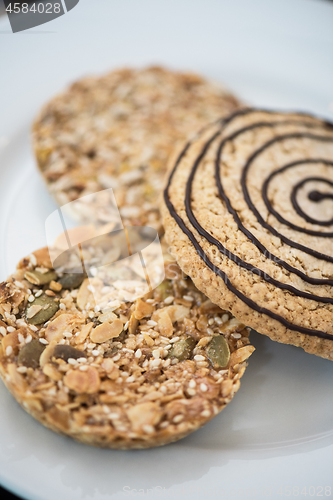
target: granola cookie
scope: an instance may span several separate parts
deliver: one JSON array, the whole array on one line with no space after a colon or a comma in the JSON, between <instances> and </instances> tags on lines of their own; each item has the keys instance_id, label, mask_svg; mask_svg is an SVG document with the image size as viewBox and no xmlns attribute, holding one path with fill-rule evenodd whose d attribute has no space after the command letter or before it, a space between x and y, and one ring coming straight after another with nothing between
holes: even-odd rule
<instances>
[{"instance_id":1,"label":"granola cookie","mask_svg":"<svg viewBox=\"0 0 333 500\"><path fill-rule=\"evenodd\" d=\"M94 305L88 279L81 275L58 274L52 269L47 249L41 249L21 261L15 274L0 286L0 374L6 386L25 410L50 429L90 445L122 449L146 448L161 445L178 440L199 428L221 411L231 400L237 391L249 357L254 349L248 342L248 330L237 320L214 304L195 288L191 280L182 278L177 264L168 257L165 264L167 279L153 291L134 302L113 303L103 308Z\"/></svg>"},{"instance_id":2,"label":"granola cookie","mask_svg":"<svg viewBox=\"0 0 333 500\"><path fill-rule=\"evenodd\" d=\"M164 194L164 221L167 239L180 266L193 280L196 286L215 303L231 312L238 320L277 341L302 347L305 351L333 360L333 220L332 216L333 182L333 125L306 114L272 112L249 109L240 111L208 127L186 146L173 165Z\"/></svg>"},{"instance_id":3,"label":"granola cookie","mask_svg":"<svg viewBox=\"0 0 333 500\"><path fill-rule=\"evenodd\" d=\"M124 223L131 225L146 225L162 230L157 199L162 187L166 163L174 147L185 140L205 124L231 112L239 106L239 101L222 87L207 81L196 74L175 72L158 67L150 67L145 69L119 69L104 76L84 78L76 82L63 93L57 96L43 108L33 127L33 144L39 168L51 193L59 204L63 205L83 195L109 188L113 188Z\"/></svg>"}]
</instances>

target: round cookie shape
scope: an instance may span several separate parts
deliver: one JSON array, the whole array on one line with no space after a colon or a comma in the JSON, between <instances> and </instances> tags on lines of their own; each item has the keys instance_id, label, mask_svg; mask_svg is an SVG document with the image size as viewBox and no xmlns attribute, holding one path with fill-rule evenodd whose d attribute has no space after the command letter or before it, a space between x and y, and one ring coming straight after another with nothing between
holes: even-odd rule
<instances>
[{"instance_id":1,"label":"round cookie shape","mask_svg":"<svg viewBox=\"0 0 333 500\"><path fill-rule=\"evenodd\" d=\"M143 69L121 69L99 77L89 77L81 79L44 106L33 127L33 144L38 166L51 193L59 204L63 205L79 197L112 187L123 221L128 225L148 225L161 230L161 223L158 211L158 197L163 185L167 161L176 144L183 142L205 124L228 114L239 107L239 101L222 87L210 82L195 74L176 72L158 67L150 67Z\"/></svg>"},{"instance_id":2,"label":"round cookie shape","mask_svg":"<svg viewBox=\"0 0 333 500\"><path fill-rule=\"evenodd\" d=\"M333 124L307 114L275 112L252 109L243 109L202 129L193 140L187 143L172 165L164 193L163 214L167 240L179 265L193 280L196 286L215 303L231 312L240 321L277 341L302 347L306 351L329 359L333 359L333 226L332 215L333 201Z\"/></svg>"},{"instance_id":3,"label":"round cookie shape","mask_svg":"<svg viewBox=\"0 0 333 500\"><path fill-rule=\"evenodd\" d=\"M26 411L48 428L87 444L108 448L123 449L147 448L166 444L177 440L196 430L214 417L230 402L237 391L249 357L254 350L248 339L249 330L237 320L214 304L195 288L191 280L183 276L175 261L165 255L166 280L144 297L133 302L113 303L102 308L95 305L85 278L82 283L66 280L66 288L61 286L65 276L55 275L50 264L47 249L41 249L21 261L14 275L0 285L0 374L7 388ZM52 274L52 281L38 285L32 283L35 273ZM32 321L38 315L38 321Z\"/></svg>"}]
</instances>

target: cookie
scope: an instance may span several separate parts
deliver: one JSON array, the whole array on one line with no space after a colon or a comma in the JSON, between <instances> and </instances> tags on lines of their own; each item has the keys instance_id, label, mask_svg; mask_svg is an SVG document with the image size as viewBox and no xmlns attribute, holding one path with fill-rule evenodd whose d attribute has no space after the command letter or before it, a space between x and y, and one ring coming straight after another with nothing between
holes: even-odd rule
<instances>
[{"instance_id":1,"label":"cookie","mask_svg":"<svg viewBox=\"0 0 333 500\"><path fill-rule=\"evenodd\" d=\"M158 195L163 186L166 163L176 144L181 143L205 124L231 112L239 106L239 101L223 88L204 79L196 74L175 72L158 67L151 67L144 69L119 69L104 76L83 78L75 83L63 93L47 103L33 125L33 145L39 168L51 193L61 206L81 196L108 188L113 188L124 224L132 225L148 225L161 231L161 223L157 207Z\"/></svg>"},{"instance_id":2,"label":"cookie","mask_svg":"<svg viewBox=\"0 0 333 500\"><path fill-rule=\"evenodd\" d=\"M165 256L166 280L144 297L131 302L110 303L104 307L95 306L89 279L79 274L58 274L52 269L48 251L45 247L20 262L14 275L0 285L0 374L6 386L23 408L48 428L87 444L118 449L129 449L153 447L175 441L198 429L216 415L230 402L237 391L249 357L254 349L249 343L247 329L237 320L214 304L195 288L191 280L181 276L180 269L170 257Z\"/></svg>"},{"instance_id":3,"label":"cookie","mask_svg":"<svg viewBox=\"0 0 333 500\"><path fill-rule=\"evenodd\" d=\"M187 144L172 165L164 194L163 213L167 239L180 267L192 278L196 286L215 303L228 310L241 322L276 341L301 347L306 351L328 359L333 359L333 217L333 125L308 114L273 112L250 109L244 109L206 128Z\"/></svg>"}]
</instances>

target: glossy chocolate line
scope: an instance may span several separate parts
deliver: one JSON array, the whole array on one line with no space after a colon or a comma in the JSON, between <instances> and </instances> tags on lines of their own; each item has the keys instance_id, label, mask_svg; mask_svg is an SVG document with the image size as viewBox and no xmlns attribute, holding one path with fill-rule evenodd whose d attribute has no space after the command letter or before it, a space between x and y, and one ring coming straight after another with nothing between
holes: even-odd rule
<instances>
[{"instance_id":1,"label":"glossy chocolate line","mask_svg":"<svg viewBox=\"0 0 333 500\"><path fill-rule=\"evenodd\" d=\"M217 276L221 277L228 289L249 307L262 314L266 314L268 316L284 325L288 329L312 336L316 336L322 338L332 340L332 336L324 331L314 330L310 329L290 323L281 316L267 309L260 306L237 289L232 284L226 273L215 266L210 260L207 255L201 247L191 230L187 227L183 220L176 211L169 197L169 189L174 175L181 160L185 155L192 142L188 142L178 157L169 177L163 194L165 202L170 214L183 232L189 238L198 254L204 262Z\"/></svg>"},{"instance_id":2,"label":"glossy chocolate line","mask_svg":"<svg viewBox=\"0 0 333 500\"><path fill-rule=\"evenodd\" d=\"M185 207L187 216L192 225L197 231L202 236L210 243L217 247L220 252L241 267L265 280L267 282L281 289L289 291L294 295L318 302L333 304L333 298L320 296L299 290L291 285L286 284L275 279L262 270L246 262L223 246L221 242L215 238L203 228L195 216L192 207L191 198L192 200L192 190L194 178L197 170L199 166L210 146L220 133L220 131L212 136L205 144L199 155L197 156L187 181L185 195Z\"/></svg>"},{"instance_id":3,"label":"glossy chocolate line","mask_svg":"<svg viewBox=\"0 0 333 500\"><path fill-rule=\"evenodd\" d=\"M333 137L310 134L311 133L291 133L276 137L266 143L252 154L244 166L241 181L241 185L243 190L244 198L249 208L254 214L261 225L275 236L281 239L285 243L292 247L302 251L319 259L333 263L333 257L314 250L308 247L293 241L282 234L265 221L253 203L250 196L246 183L247 175L251 165L258 156L272 145L289 139L303 139L305 138L325 142L333 142ZM323 236L321 233L319 236Z\"/></svg>"},{"instance_id":4,"label":"glossy chocolate line","mask_svg":"<svg viewBox=\"0 0 333 500\"><path fill-rule=\"evenodd\" d=\"M268 190L270 182L278 175L291 168L305 164L314 164L318 163L333 167L333 162L331 161L315 158L317 159L300 160L287 164L271 173L266 179L262 187L262 196L268 211L274 215L279 221L297 231L299 231L310 235L322 237L333 237L333 232L328 232L316 231L301 227L289 221L280 215L273 207L268 197ZM333 224L333 218L329 221L319 221L310 217L302 210L297 201L297 192L304 184L310 181L320 181L332 184L327 179L316 177L307 177L295 185L292 190L290 197L291 202L296 212L304 219L308 222L317 225L328 226Z\"/></svg>"},{"instance_id":5,"label":"glossy chocolate line","mask_svg":"<svg viewBox=\"0 0 333 500\"><path fill-rule=\"evenodd\" d=\"M313 191L312 191L308 194L308 198L312 201L318 202L323 200L326 199L333 199L333 193L322 193L316 190ZM333 186L333 183L322 178L318 178L320 180L324 182L326 182ZM312 180L317 179L315 178L310 178L310 180Z\"/></svg>"},{"instance_id":6,"label":"glossy chocolate line","mask_svg":"<svg viewBox=\"0 0 333 500\"><path fill-rule=\"evenodd\" d=\"M297 192L304 184L308 182L319 181L327 184L333 187L333 183L327 179L319 177L309 177L304 179L294 186L291 195L291 201L294 207L295 211L301 215L306 220L311 223L312 223L324 226L333 225L333 219L326 221L319 221L310 217L302 210L297 201ZM308 198L313 201L317 202L323 199L328 198L333 198L333 194L322 194L317 191L313 191L308 194ZM331 166L333 166L333 162L330 162Z\"/></svg>"},{"instance_id":7,"label":"glossy chocolate line","mask_svg":"<svg viewBox=\"0 0 333 500\"><path fill-rule=\"evenodd\" d=\"M274 127L282 123L280 122L259 122L261 123L256 123L238 130L221 141L217 151L215 163L215 179L220 197L224 202L229 212L233 217L238 227L259 250L267 258L280 265L290 272L295 274L308 283L316 285L333 285L333 280L313 278L308 276L297 268L295 268L269 251L242 223L242 222L236 211L232 206L230 200L227 196L222 185L220 174L220 159L222 155L222 151L226 143L230 140L232 140L245 131L249 131L262 126ZM296 123L298 122L288 121L290 124Z\"/></svg>"}]
</instances>

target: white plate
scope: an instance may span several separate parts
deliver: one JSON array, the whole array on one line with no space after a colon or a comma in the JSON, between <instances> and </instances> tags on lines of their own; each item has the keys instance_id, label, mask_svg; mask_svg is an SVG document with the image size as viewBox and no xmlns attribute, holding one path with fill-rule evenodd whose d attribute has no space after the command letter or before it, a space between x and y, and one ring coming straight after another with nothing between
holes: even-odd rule
<instances>
[{"instance_id":1,"label":"white plate","mask_svg":"<svg viewBox=\"0 0 333 500\"><path fill-rule=\"evenodd\" d=\"M120 65L158 63L200 71L212 78L223 81L250 103L261 106L308 110L333 118L333 28L333 3L317 0L218 0L109 0L94 2L83 0L71 12L47 25L13 35L6 18L0 19L0 66L1 70L0 119L0 181L1 261L0 276L3 280L22 256L45 243L44 220L55 208L35 169L29 143L29 127L34 115L45 100L61 89L70 81L86 73L101 72ZM282 498L286 496L327 496L332 485L333 433L333 363L307 354L300 349L271 342L268 338L253 333L252 340L257 349L245 374L240 392L226 410L200 431L175 444L158 449L130 452L100 450L81 445L46 430L23 411L1 385L0 390L0 483L29 500L119 499L124 497L165 498Z\"/></svg>"}]
</instances>

